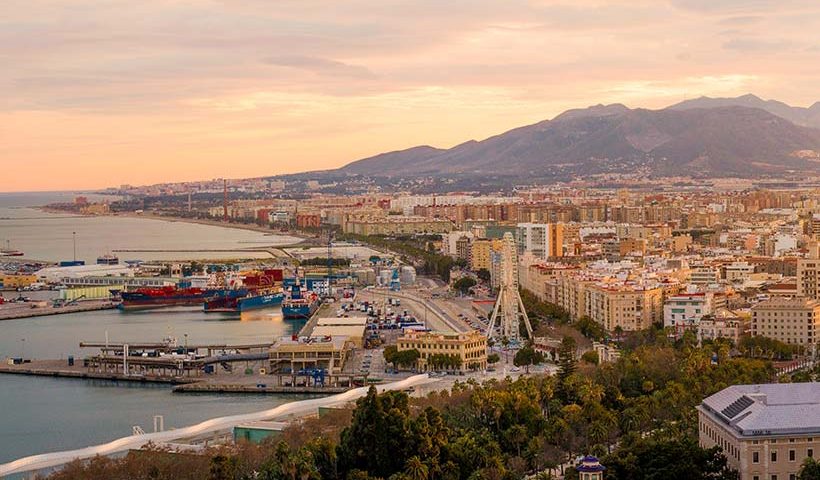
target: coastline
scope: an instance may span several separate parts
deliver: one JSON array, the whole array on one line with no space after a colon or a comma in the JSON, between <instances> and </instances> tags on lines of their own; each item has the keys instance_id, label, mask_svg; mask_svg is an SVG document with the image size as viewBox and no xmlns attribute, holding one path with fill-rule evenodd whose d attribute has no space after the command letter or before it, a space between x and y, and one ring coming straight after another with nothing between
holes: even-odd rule
<instances>
[{"instance_id":1,"label":"coastline","mask_svg":"<svg viewBox=\"0 0 820 480\"><path fill-rule=\"evenodd\" d=\"M160 215L148 212L141 213L125 212L112 213L105 215L87 215L51 208L47 206L38 206L36 207L31 207L47 213L55 214L68 215L75 217L93 217L102 216L134 218L205 225L218 227L252 231L266 234L293 238L302 241L310 239L314 237L295 230L281 231L253 224L227 223L217 220L182 217L170 215Z\"/></svg>"},{"instance_id":2,"label":"coastline","mask_svg":"<svg viewBox=\"0 0 820 480\"><path fill-rule=\"evenodd\" d=\"M253 224L226 223L221 221L216 220L193 218L181 217L169 215L159 215L152 213L143 213L139 214L130 212L124 212L107 215L109 216L116 216L130 218L141 218L173 222L178 222L204 225L252 231L273 235L291 237L302 240L307 240L311 237L295 230L281 231Z\"/></svg>"}]
</instances>

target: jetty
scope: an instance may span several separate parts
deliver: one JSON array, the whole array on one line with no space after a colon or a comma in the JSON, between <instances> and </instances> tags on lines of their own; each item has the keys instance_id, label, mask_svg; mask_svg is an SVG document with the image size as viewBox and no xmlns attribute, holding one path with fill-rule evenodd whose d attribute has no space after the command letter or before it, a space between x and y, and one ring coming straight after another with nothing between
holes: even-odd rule
<instances>
[{"instance_id":1,"label":"jetty","mask_svg":"<svg viewBox=\"0 0 820 480\"><path fill-rule=\"evenodd\" d=\"M116 308L116 304L108 300L85 300L77 302L70 303L63 305L55 305L51 302L44 301L36 302L25 302L5 303L0 306L0 320L8 320L53 315L93 311L111 309Z\"/></svg>"}]
</instances>

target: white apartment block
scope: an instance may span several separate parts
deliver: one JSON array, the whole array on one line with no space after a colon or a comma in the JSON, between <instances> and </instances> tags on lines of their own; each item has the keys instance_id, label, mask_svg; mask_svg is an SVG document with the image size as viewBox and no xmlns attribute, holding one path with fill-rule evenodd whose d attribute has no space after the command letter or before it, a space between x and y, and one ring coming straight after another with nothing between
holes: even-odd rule
<instances>
[{"instance_id":1,"label":"white apartment block","mask_svg":"<svg viewBox=\"0 0 820 480\"><path fill-rule=\"evenodd\" d=\"M535 258L545 259L551 257L563 256L563 225L557 224L519 223L517 227L516 238L519 256L529 251Z\"/></svg>"},{"instance_id":2,"label":"white apartment block","mask_svg":"<svg viewBox=\"0 0 820 480\"><path fill-rule=\"evenodd\" d=\"M664 303L664 309L663 318L665 327L674 327L680 334L687 328L695 328L702 317L711 314L714 308L713 304L714 296L713 292L699 292L695 293L683 293L676 295L667 297Z\"/></svg>"}]
</instances>

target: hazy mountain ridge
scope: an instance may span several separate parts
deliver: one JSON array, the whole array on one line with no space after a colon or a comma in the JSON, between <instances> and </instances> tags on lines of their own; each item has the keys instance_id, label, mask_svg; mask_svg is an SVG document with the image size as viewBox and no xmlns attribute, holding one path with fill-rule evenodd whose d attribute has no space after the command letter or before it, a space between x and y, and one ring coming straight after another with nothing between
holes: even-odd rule
<instances>
[{"instance_id":1,"label":"hazy mountain ridge","mask_svg":"<svg viewBox=\"0 0 820 480\"><path fill-rule=\"evenodd\" d=\"M680 110L696 108L710 108L732 106L742 106L762 109L798 125L816 128L820 128L820 100L809 107L794 107L776 100L764 100L752 94L747 94L742 96L733 98L721 98L701 97L684 101L669 107L669 109Z\"/></svg>"},{"instance_id":2,"label":"hazy mountain ridge","mask_svg":"<svg viewBox=\"0 0 820 480\"><path fill-rule=\"evenodd\" d=\"M379 155L351 163L339 170L346 173L364 173L376 175L484 174L530 176L548 176L556 170L577 174L587 174L645 167L650 174L667 175L690 174L739 175L743 176L777 172L785 169L820 170L820 164L794 155L794 151L809 150L820 151L820 130L801 126L761 108L730 104L732 99L716 99L725 105L699 107L714 100L697 99L660 110L630 109L620 104L600 105L564 112L553 119L518 128L480 141L471 140L446 150L425 146ZM752 95L735 98L738 103L755 103ZM820 108L819 102L805 112Z\"/></svg>"}]
</instances>

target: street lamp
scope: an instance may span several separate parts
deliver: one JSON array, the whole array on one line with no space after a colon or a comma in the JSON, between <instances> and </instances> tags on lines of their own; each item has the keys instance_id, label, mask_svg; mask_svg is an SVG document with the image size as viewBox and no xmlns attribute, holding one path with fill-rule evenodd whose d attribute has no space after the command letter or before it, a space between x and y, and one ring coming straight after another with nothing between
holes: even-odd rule
<instances>
[{"instance_id":1,"label":"street lamp","mask_svg":"<svg viewBox=\"0 0 820 480\"><path fill-rule=\"evenodd\" d=\"M73 240L73 259L76 264L76 231L72 232Z\"/></svg>"},{"instance_id":2,"label":"street lamp","mask_svg":"<svg viewBox=\"0 0 820 480\"><path fill-rule=\"evenodd\" d=\"M26 339L24 338L23 338L19 341L21 341L21 359L24 359L25 355L25 343Z\"/></svg>"},{"instance_id":3,"label":"street lamp","mask_svg":"<svg viewBox=\"0 0 820 480\"><path fill-rule=\"evenodd\" d=\"M186 356L188 353L188 334L184 332L185 351Z\"/></svg>"}]
</instances>

